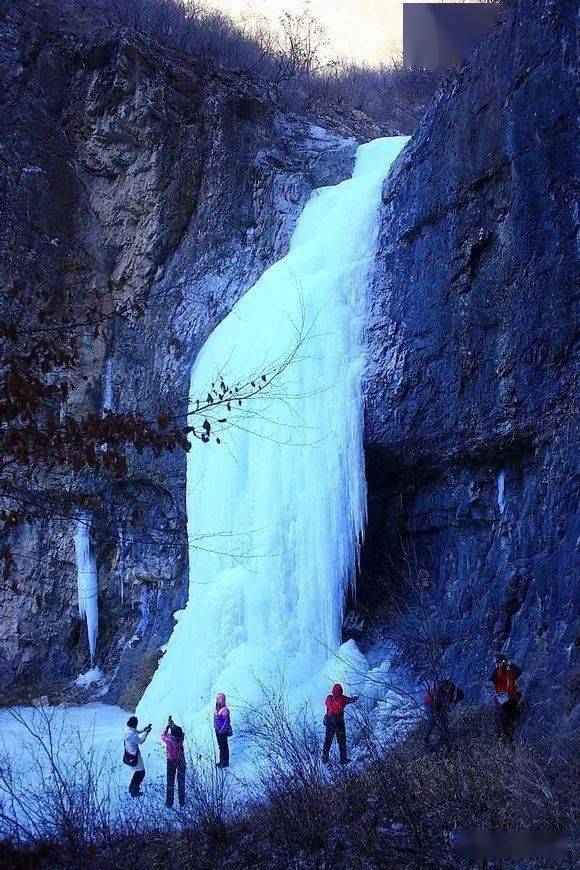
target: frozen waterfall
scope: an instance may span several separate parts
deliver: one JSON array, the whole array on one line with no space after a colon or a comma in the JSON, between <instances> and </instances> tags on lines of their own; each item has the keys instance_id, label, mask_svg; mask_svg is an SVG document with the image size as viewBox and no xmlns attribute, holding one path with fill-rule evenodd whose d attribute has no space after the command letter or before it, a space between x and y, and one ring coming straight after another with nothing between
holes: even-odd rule
<instances>
[{"instance_id":1,"label":"frozen waterfall","mask_svg":"<svg viewBox=\"0 0 580 870\"><path fill-rule=\"evenodd\" d=\"M222 378L230 385L279 371L260 396L230 413L220 432L221 444L194 442L187 461L187 505L189 548L189 596L186 608L176 614L177 622L159 666L137 709L140 719L161 724L170 713L198 733L207 728L215 692L226 692L238 724L246 705L260 704L263 685L284 693L291 705L302 706L313 699L319 706L330 682L341 678L350 692L364 681L365 660L352 640L341 647L341 627L346 592L354 577L366 516L366 490L363 448L363 332L368 279L376 248L382 183L407 137L379 139L358 148L352 179L313 192L295 228L288 255L268 269L210 335L193 365L189 408Z\"/></svg>"},{"instance_id":2,"label":"frozen waterfall","mask_svg":"<svg viewBox=\"0 0 580 870\"><path fill-rule=\"evenodd\" d=\"M78 604L80 617L86 620L91 661L94 657L98 632L98 583L96 565L90 548L89 533L90 526L87 515L82 515L77 521L75 536L75 543L77 570Z\"/></svg>"}]
</instances>

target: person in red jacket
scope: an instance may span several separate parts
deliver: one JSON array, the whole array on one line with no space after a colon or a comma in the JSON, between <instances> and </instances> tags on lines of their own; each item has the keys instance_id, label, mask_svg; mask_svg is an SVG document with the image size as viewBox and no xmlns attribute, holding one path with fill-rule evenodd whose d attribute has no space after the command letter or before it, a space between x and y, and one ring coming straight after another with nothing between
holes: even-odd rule
<instances>
[{"instance_id":1,"label":"person in red jacket","mask_svg":"<svg viewBox=\"0 0 580 870\"><path fill-rule=\"evenodd\" d=\"M330 749L335 736L338 744L341 765L349 762L346 747L346 733L344 715L344 710L347 705L358 701L358 696L351 697L344 695L342 686L336 683L332 688L332 693L326 697L325 703L327 712L324 717L325 735L322 756L323 763L328 763Z\"/></svg>"},{"instance_id":2,"label":"person in red jacket","mask_svg":"<svg viewBox=\"0 0 580 870\"><path fill-rule=\"evenodd\" d=\"M490 678L494 688L494 700L500 737L511 744L515 740L519 715L521 696L517 689L516 682L522 672L520 668L509 660L505 655L501 654L495 657L495 663L493 672Z\"/></svg>"}]
</instances>

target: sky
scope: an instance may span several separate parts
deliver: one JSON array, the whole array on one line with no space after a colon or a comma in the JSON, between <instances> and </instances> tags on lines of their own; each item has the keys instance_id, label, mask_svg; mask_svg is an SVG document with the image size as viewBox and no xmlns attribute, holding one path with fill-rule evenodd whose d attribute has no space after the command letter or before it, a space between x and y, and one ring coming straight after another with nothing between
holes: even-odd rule
<instances>
[{"instance_id":1,"label":"sky","mask_svg":"<svg viewBox=\"0 0 580 870\"><path fill-rule=\"evenodd\" d=\"M402 52L402 0L309 0L310 13L325 26L328 37L328 59L350 60L375 66L384 63L389 63L393 55ZM230 15L235 19L245 19L252 23L260 18L276 27L281 15L286 12L296 14L304 11L304 0L208 0L208 4Z\"/></svg>"}]
</instances>

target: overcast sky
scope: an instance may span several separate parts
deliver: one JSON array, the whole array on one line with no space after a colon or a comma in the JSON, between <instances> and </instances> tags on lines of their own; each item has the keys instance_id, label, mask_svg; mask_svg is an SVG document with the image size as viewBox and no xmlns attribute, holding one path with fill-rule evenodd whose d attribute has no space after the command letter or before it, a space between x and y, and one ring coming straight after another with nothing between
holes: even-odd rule
<instances>
[{"instance_id":1,"label":"overcast sky","mask_svg":"<svg viewBox=\"0 0 580 870\"><path fill-rule=\"evenodd\" d=\"M325 27L329 35L329 58L347 59L377 65L383 62L389 62L394 52L402 52L402 0L310 0L310 11ZM257 21L260 17L275 25L284 12L298 13L304 10L304 0L207 0L208 4L230 14L235 18L246 18L250 21Z\"/></svg>"}]
</instances>

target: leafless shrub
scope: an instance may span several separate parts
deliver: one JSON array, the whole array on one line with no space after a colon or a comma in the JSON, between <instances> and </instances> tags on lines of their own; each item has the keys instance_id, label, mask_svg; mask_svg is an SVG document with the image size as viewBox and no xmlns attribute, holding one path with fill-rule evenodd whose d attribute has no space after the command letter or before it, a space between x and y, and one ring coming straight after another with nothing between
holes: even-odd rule
<instances>
[{"instance_id":1,"label":"leafless shrub","mask_svg":"<svg viewBox=\"0 0 580 870\"><path fill-rule=\"evenodd\" d=\"M393 59L390 65L384 65L380 67L374 79L377 100L397 110L404 115L418 122L421 118L427 105L440 85L442 80L441 75L431 70L406 68L399 60Z\"/></svg>"},{"instance_id":2,"label":"leafless shrub","mask_svg":"<svg viewBox=\"0 0 580 870\"><path fill-rule=\"evenodd\" d=\"M0 826L6 836L19 840L61 841L69 854L85 858L90 845L103 839L110 830L111 791L107 759L96 750L90 734L70 733L64 728L64 720L58 721L52 711L39 708L31 722L15 708L12 717L28 737L22 745L16 764L6 753L0 761Z\"/></svg>"},{"instance_id":3,"label":"leafless shrub","mask_svg":"<svg viewBox=\"0 0 580 870\"><path fill-rule=\"evenodd\" d=\"M451 835L456 831L483 830L522 830L537 829L558 831L570 826L571 822L567 801L558 797L554 773L546 769L544 752L537 746L521 743L506 754L506 747L497 740L491 717L478 710L462 715L457 739L453 753L427 754L415 733L401 743L382 752L378 751L375 741L368 734L367 747L376 788L391 804L391 812L412 835L416 851L422 861L439 861L444 865L457 859Z\"/></svg>"},{"instance_id":4,"label":"leafless shrub","mask_svg":"<svg viewBox=\"0 0 580 870\"><path fill-rule=\"evenodd\" d=\"M196 827L208 843L215 844L227 841L228 829L233 825L238 813L238 805L232 789L232 778L216 767L213 756L201 755L194 749L189 753L186 775L186 806L180 813L181 823L186 827Z\"/></svg>"},{"instance_id":5,"label":"leafless shrub","mask_svg":"<svg viewBox=\"0 0 580 870\"><path fill-rule=\"evenodd\" d=\"M297 846L301 840L317 846L323 845L331 820L326 774L320 763L321 751L320 730L315 727L309 710L305 709L297 715L290 714L283 680L275 689L261 684L263 698L259 706L248 711L245 737L252 743L260 758L259 791L268 810L262 818L265 826L277 828L285 846Z\"/></svg>"},{"instance_id":6,"label":"leafless shrub","mask_svg":"<svg viewBox=\"0 0 580 870\"><path fill-rule=\"evenodd\" d=\"M307 7L299 14L283 13L278 28L270 29L262 24L235 21L195 0L98 0L92 11L95 20L104 27L116 31L120 29L136 33L193 59L208 71L221 66L257 76L277 86L281 108L287 111L310 112L319 104L333 104L362 111L380 122L390 122L405 130L413 129L441 81L438 75L425 70L406 70L398 59L376 70L328 58L328 39L325 29ZM72 0L60 0L66 6Z\"/></svg>"},{"instance_id":7,"label":"leafless shrub","mask_svg":"<svg viewBox=\"0 0 580 870\"><path fill-rule=\"evenodd\" d=\"M419 733L414 732L395 745L380 745L372 714L360 723L358 739L364 752L365 765L354 769L327 769L319 762L321 735L305 714L291 717L280 692L267 694L244 738L252 740L264 759L254 802L237 807L230 786L236 771L215 771L212 759L191 758L189 764L186 811L166 811L159 792L143 803L116 803L113 815L111 797L98 779L99 767L89 752L78 770L68 768L66 756L54 752L60 735L51 719L52 738L44 736L34 752L46 773L34 771L39 783L23 792L2 764L1 783L3 830L11 810L7 795L46 797L47 807L25 813L26 822L11 830L18 847L5 844L6 866L16 866L34 854L36 867L133 866L211 867L218 853L221 865L236 868L274 864L293 868L298 860L339 862L337 866L463 867L455 848L455 835L462 831L542 830L566 833L574 841L577 812L575 786L576 773L569 754L553 759L550 745L523 741L509 750L497 740L490 713L475 708L461 715L453 752L426 753Z\"/></svg>"},{"instance_id":8,"label":"leafless shrub","mask_svg":"<svg viewBox=\"0 0 580 870\"><path fill-rule=\"evenodd\" d=\"M273 60L272 75L273 81L277 84L300 77L308 78L318 73L325 67L320 54L329 42L325 29L310 12L306 7L300 14L284 13L280 20L280 27L281 35L279 39L270 39L268 46Z\"/></svg>"},{"instance_id":9,"label":"leafless shrub","mask_svg":"<svg viewBox=\"0 0 580 870\"><path fill-rule=\"evenodd\" d=\"M250 31L243 23L235 23L223 14L193 0L99 0L93 11L96 21L113 30L123 29L134 32L177 52L193 58L205 68L210 69L218 65L258 72L265 60L263 40L259 29Z\"/></svg>"}]
</instances>

